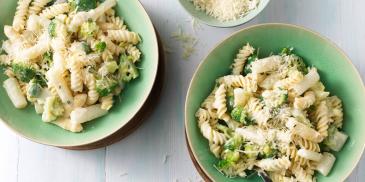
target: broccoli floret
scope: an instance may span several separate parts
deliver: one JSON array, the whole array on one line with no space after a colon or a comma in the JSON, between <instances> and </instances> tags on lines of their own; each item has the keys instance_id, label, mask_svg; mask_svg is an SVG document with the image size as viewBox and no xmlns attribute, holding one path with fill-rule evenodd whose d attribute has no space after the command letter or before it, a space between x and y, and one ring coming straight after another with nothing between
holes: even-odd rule
<instances>
[{"instance_id":1,"label":"broccoli floret","mask_svg":"<svg viewBox=\"0 0 365 182\"><path fill-rule=\"evenodd\" d=\"M285 94L280 95L279 102L279 106L282 105L288 101L288 94L287 93Z\"/></svg>"},{"instance_id":2,"label":"broccoli floret","mask_svg":"<svg viewBox=\"0 0 365 182\"><path fill-rule=\"evenodd\" d=\"M27 87L27 95L31 97L32 98L37 98L40 94L42 90L42 85L41 87L40 83L38 83L36 79L32 79L29 83Z\"/></svg>"},{"instance_id":3,"label":"broccoli floret","mask_svg":"<svg viewBox=\"0 0 365 182\"><path fill-rule=\"evenodd\" d=\"M95 51L99 53L104 52L104 51L106 48L106 43L102 41L98 42L95 46Z\"/></svg>"},{"instance_id":4,"label":"broccoli floret","mask_svg":"<svg viewBox=\"0 0 365 182\"><path fill-rule=\"evenodd\" d=\"M298 70L304 74L304 75L308 73L308 69L306 65L307 64L305 64L303 59L299 57L297 61L297 66L296 66Z\"/></svg>"},{"instance_id":5,"label":"broccoli floret","mask_svg":"<svg viewBox=\"0 0 365 182\"><path fill-rule=\"evenodd\" d=\"M118 68L118 63L117 65L116 61L111 61L107 62L103 63L103 64L99 70L100 71L98 71L100 75L105 76L109 74L111 74L115 72Z\"/></svg>"},{"instance_id":6,"label":"broccoli floret","mask_svg":"<svg viewBox=\"0 0 365 182\"><path fill-rule=\"evenodd\" d=\"M243 110L241 114L241 116L239 122L244 123L242 124L248 125L249 121L248 123L248 119L247 114L245 110Z\"/></svg>"},{"instance_id":7,"label":"broccoli floret","mask_svg":"<svg viewBox=\"0 0 365 182\"><path fill-rule=\"evenodd\" d=\"M45 75L41 74L43 73L37 72L35 77L34 78L38 84L39 84L43 87L46 87L47 85L47 81L45 77Z\"/></svg>"},{"instance_id":8,"label":"broccoli floret","mask_svg":"<svg viewBox=\"0 0 365 182\"><path fill-rule=\"evenodd\" d=\"M95 0L68 0L68 1L70 4L72 10L76 10L75 9L79 12L80 11L88 11L92 9L95 9L97 5L97 1Z\"/></svg>"},{"instance_id":9,"label":"broccoli floret","mask_svg":"<svg viewBox=\"0 0 365 182\"><path fill-rule=\"evenodd\" d=\"M296 69L304 74L304 75L308 73L308 69L302 58L297 56L297 55L292 54L291 56L293 57L290 62L289 66L295 69Z\"/></svg>"},{"instance_id":10,"label":"broccoli floret","mask_svg":"<svg viewBox=\"0 0 365 182\"><path fill-rule=\"evenodd\" d=\"M222 131L225 135L225 136L230 137L231 137L233 131L229 128L228 127L221 124L218 124L217 127L218 130Z\"/></svg>"},{"instance_id":11,"label":"broccoli floret","mask_svg":"<svg viewBox=\"0 0 365 182\"><path fill-rule=\"evenodd\" d=\"M88 54L92 52L92 50L89 45L85 42L82 42L81 44L83 49L86 54Z\"/></svg>"},{"instance_id":12,"label":"broccoli floret","mask_svg":"<svg viewBox=\"0 0 365 182\"><path fill-rule=\"evenodd\" d=\"M27 83L36 76L36 70L32 67L29 65L22 63L13 63L12 66L12 70L16 77L21 81Z\"/></svg>"},{"instance_id":13,"label":"broccoli floret","mask_svg":"<svg viewBox=\"0 0 365 182\"><path fill-rule=\"evenodd\" d=\"M248 158L256 158L258 154L257 150L256 150L254 145L250 144L246 144L244 147L244 149L245 153Z\"/></svg>"},{"instance_id":14,"label":"broccoli floret","mask_svg":"<svg viewBox=\"0 0 365 182\"><path fill-rule=\"evenodd\" d=\"M240 136L236 135L230 139L225 143L224 148L228 150L232 150L232 151L237 149L241 149L240 148L242 144L242 138Z\"/></svg>"},{"instance_id":15,"label":"broccoli floret","mask_svg":"<svg viewBox=\"0 0 365 182\"><path fill-rule=\"evenodd\" d=\"M258 60L258 55L256 54L251 55L249 58L248 56L247 62L244 68L243 73L245 75L246 75L252 72L251 67L253 62L257 60Z\"/></svg>"},{"instance_id":16,"label":"broccoli floret","mask_svg":"<svg viewBox=\"0 0 365 182\"><path fill-rule=\"evenodd\" d=\"M237 107L236 107L232 110L231 115L232 119L237 120L235 121L240 121L241 115L243 111L243 108L239 106Z\"/></svg>"},{"instance_id":17,"label":"broccoli floret","mask_svg":"<svg viewBox=\"0 0 365 182\"><path fill-rule=\"evenodd\" d=\"M62 102L59 97L53 96L49 97L47 97L44 106L44 111L42 115L42 120L46 122L50 122L55 120L59 117L62 116L65 110L63 106Z\"/></svg>"},{"instance_id":18,"label":"broccoli floret","mask_svg":"<svg viewBox=\"0 0 365 182\"><path fill-rule=\"evenodd\" d=\"M240 157L239 152L237 151L225 150L223 154L223 159L224 159L230 162L234 163L238 161Z\"/></svg>"},{"instance_id":19,"label":"broccoli floret","mask_svg":"<svg viewBox=\"0 0 365 182\"><path fill-rule=\"evenodd\" d=\"M128 82L133 79L136 79L139 75L139 73L136 67L133 63L131 58L125 55L123 55L120 57L119 74L120 80L122 80L124 82Z\"/></svg>"},{"instance_id":20,"label":"broccoli floret","mask_svg":"<svg viewBox=\"0 0 365 182\"><path fill-rule=\"evenodd\" d=\"M48 63L46 64L51 64L53 61L53 53L50 51L46 51L48 52L44 53L42 57L43 57L42 61Z\"/></svg>"},{"instance_id":21,"label":"broccoli floret","mask_svg":"<svg viewBox=\"0 0 365 182\"><path fill-rule=\"evenodd\" d=\"M218 162L216 166L219 170L223 170L228 168L232 166L234 163L230 161L224 159L219 161Z\"/></svg>"},{"instance_id":22,"label":"broccoli floret","mask_svg":"<svg viewBox=\"0 0 365 182\"><path fill-rule=\"evenodd\" d=\"M114 73L118 68L118 63L117 65L116 61L109 61L111 62L106 62L105 65L109 73Z\"/></svg>"},{"instance_id":23,"label":"broccoli floret","mask_svg":"<svg viewBox=\"0 0 365 182\"><path fill-rule=\"evenodd\" d=\"M237 151L225 150L223 153L223 159L219 161L218 162L216 166L219 170L225 170L231 167L239 160L240 156L239 152Z\"/></svg>"},{"instance_id":24,"label":"broccoli floret","mask_svg":"<svg viewBox=\"0 0 365 182\"><path fill-rule=\"evenodd\" d=\"M115 79L110 76L105 76L98 79L96 81L96 91L99 93L100 97L104 97L113 92L118 85L118 83Z\"/></svg>"},{"instance_id":25,"label":"broccoli floret","mask_svg":"<svg viewBox=\"0 0 365 182\"><path fill-rule=\"evenodd\" d=\"M227 109L230 113L234 108L234 97L232 96L227 96L226 101L227 107Z\"/></svg>"},{"instance_id":26,"label":"broccoli floret","mask_svg":"<svg viewBox=\"0 0 365 182\"><path fill-rule=\"evenodd\" d=\"M49 25L48 28L48 32L51 38L52 36L52 38L56 37L56 28L57 24L56 24L55 20L52 20Z\"/></svg>"},{"instance_id":27,"label":"broccoli floret","mask_svg":"<svg viewBox=\"0 0 365 182\"><path fill-rule=\"evenodd\" d=\"M294 49L293 47L284 47L281 51L280 55L291 55Z\"/></svg>"},{"instance_id":28,"label":"broccoli floret","mask_svg":"<svg viewBox=\"0 0 365 182\"><path fill-rule=\"evenodd\" d=\"M99 27L97 26L96 22L95 22L91 20L90 20L86 22L81 25L79 34L82 39L86 39L92 37L94 37L98 31Z\"/></svg>"},{"instance_id":29,"label":"broccoli floret","mask_svg":"<svg viewBox=\"0 0 365 182\"><path fill-rule=\"evenodd\" d=\"M247 125L248 123L248 119L246 111L240 106L235 107L232 111L231 114L232 119L236 120L237 121Z\"/></svg>"},{"instance_id":30,"label":"broccoli floret","mask_svg":"<svg viewBox=\"0 0 365 182\"><path fill-rule=\"evenodd\" d=\"M265 145L261 154L262 158L271 158L275 156L278 152L276 149L272 148L269 144L265 144Z\"/></svg>"}]
</instances>

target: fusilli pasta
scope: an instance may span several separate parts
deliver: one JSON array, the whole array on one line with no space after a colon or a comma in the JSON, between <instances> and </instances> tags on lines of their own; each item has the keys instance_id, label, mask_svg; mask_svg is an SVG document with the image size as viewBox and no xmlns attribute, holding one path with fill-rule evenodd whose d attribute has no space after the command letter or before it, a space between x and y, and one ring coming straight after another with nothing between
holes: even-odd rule
<instances>
[{"instance_id":1,"label":"fusilli pasta","mask_svg":"<svg viewBox=\"0 0 365 182\"><path fill-rule=\"evenodd\" d=\"M8 25L4 26L4 33L8 39L3 42L1 48L6 52L0 51L0 66L6 66L5 74L10 78L6 81L7 92L15 107L23 108L27 105L27 101L33 103L37 114L41 114L44 122L52 123L66 130L73 132L79 132L83 130L82 123L101 117L106 114L113 106L113 97L118 95L122 92L125 85L140 76L136 65L142 59L142 54L137 45L141 40L138 34L127 29L122 18L116 16L116 12L112 9L116 4L117 0L107 0L83 7L83 3L73 1L27 0L19 0L12 26ZM214 141L224 143L225 140L220 140L221 134L214 128L215 133ZM216 125L217 119L210 119L207 123ZM204 125L204 131L208 131L208 127Z\"/></svg>"},{"instance_id":2,"label":"fusilli pasta","mask_svg":"<svg viewBox=\"0 0 365 182\"><path fill-rule=\"evenodd\" d=\"M329 97L329 92L325 91L324 85L320 82L320 78L316 68L307 68L303 59L293 53L293 49L284 48L280 54L260 59L254 49L247 44L244 48L240 50L237 58L233 61L231 75L222 76L216 80L216 84L212 92L203 102L195 115L202 134L209 142L209 148L212 153L219 161L215 166L218 170L229 177L239 176L246 177L246 170L266 171L273 182L315 181L314 170L318 171L324 175L328 174L333 165L335 157L331 154L322 151L322 145L326 149L333 151L340 151L349 136L340 131L343 120L342 100L335 96ZM253 57L246 63L247 56Z\"/></svg>"}]
</instances>

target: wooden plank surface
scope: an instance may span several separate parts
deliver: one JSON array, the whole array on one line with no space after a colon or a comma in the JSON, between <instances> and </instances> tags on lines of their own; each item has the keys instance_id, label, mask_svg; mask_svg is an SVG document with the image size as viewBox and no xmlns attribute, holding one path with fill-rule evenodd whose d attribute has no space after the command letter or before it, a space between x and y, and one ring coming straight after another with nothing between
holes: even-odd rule
<instances>
[{"instance_id":1,"label":"wooden plank surface","mask_svg":"<svg viewBox=\"0 0 365 182\"><path fill-rule=\"evenodd\" d=\"M363 53L365 48L365 20L363 16L363 9L365 1L359 0L309 0L305 1L299 0L272 0L264 11L252 21L245 25L233 28L225 29L210 27L201 24L198 29L194 32L191 25L191 19L179 4L177 0L140 0L148 12L161 36L166 48L172 51L167 56L165 83L162 93L160 102L151 116L138 130L124 140L106 148L89 151L72 151L45 146L34 143L16 136L0 124L0 142L2 146L0 153L0 181L13 182L50 182L77 182L81 181L94 182L106 182L134 181L138 182L153 181L200 181L201 179L195 170L186 150L183 132L183 110L186 92L190 80L201 59L220 41L232 33L244 27L258 23L275 22L291 23L307 27L320 33L329 38L342 48L352 60L364 79L365 75L365 65ZM171 33L178 30L178 26L182 26L185 32L195 35L199 40L195 54L188 60L183 60L181 45L170 37ZM363 157L360 163L347 181L352 182L360 182L365 181L365 158Z\"/></svg>"}]
</instances>

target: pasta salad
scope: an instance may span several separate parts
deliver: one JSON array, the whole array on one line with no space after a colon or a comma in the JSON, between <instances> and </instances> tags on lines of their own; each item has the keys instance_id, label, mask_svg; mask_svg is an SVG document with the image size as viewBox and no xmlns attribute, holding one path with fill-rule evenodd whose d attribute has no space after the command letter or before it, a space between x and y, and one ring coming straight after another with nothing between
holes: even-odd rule
<instances>
[{"instance_id":1,"label":"pasta salad","mask_svg":"<svg viewBox=\"0 0 365 182\"><path fill-rule=\"evenodd\" d=\"M233 62L231 74L218 78L214 89L201 105L196 114L198 125L202 134L209 142L210 151L220 160L214 166L227 177L245 177L254 172L263 173L270 177L272 181L315 181L314 172L317 171L324 176L328 175L335 161L335 156L330 153L340 151L349 136L341 131L343 120L342 101L336 96L331 96L325 88L315 67L307 67L302 58L293 53L293 48L284 48L281 53L263 58L258 58L258 51L249 44L240 49Z\"/></svg>"},{"instance_id":2,"label":"pasta salad","mask_svg":"<svg viewBox=\"0 0 365 182\"><path fill-rule=\"evenodd\" d=\"M34 105L36 113L41 114L44 122L52 123L72 132L79 132L83 130L82 123L89 121L107 114L113 105L114 97L121 93L125 84L137 78L139 74L136 64L140 61L141 53L136 46L141 40L138 34L128 30L122 19L117 16L113 7L117 4L116 0L99 1L95 0L73 0L63 1L41 0L19 0L12 25L5 25L4 32L8 40L3 42L0 54L0 62L3 67L8 78L3 85L9 97L16 108L25 108L29 102Z\"/></svg>"}]
</instances>

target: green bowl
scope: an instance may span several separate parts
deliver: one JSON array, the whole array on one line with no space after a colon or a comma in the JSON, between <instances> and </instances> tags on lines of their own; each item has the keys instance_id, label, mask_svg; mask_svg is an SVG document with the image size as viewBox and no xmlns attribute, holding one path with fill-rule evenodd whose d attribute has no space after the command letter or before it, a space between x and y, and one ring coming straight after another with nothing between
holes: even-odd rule
<instances>
[{"instance_id":1,"label":"green bowl","mask_svg":"<svg viewBox=\"0 0 365 182\"><path fill-rule=\"evenodd\" d=\"M75 133L69 132L52 124L43 123L40 116L35 113L34 107L30 105L25 110L19 110L14 108L1 83L7 78L1 72L0 81L0 118L8 127L20 135L33 141L44 144L61 147L71 147L85 145L98 141L114 133L128 123L139 110L147 99L152 88L157 74L158 62L159 57L158 52L158 44L154 28L150 19L146 12L138 0L118 0L118 4L115 8L119 15L123 17L126 23L131 30L139 33L143 41L138 46L143 54L141 63L137 66L143 68L140 72L140 78L128 84L122 93L120 99L116 98L115 106L111 109L107 115L92 121L84 124L84 130L80 133ZM0 8L0 40L5 39L3 32L3 26L11 24L15 10L17 1L11 0L2 0Z\"/></svg>"},{"instance_id":2,"label":"green bowl","mask_svg":"<svg viewBox=\"0 0 365 182\"><path fill-rule=\"evenodd\" d=\"M187 95L185 106L185 128L188 141L193 155L203 172L213 181L227 181L231 182L246 181L262 181L256 176L248 179L240 178L236 178L230 179L225 177L212 166L218 161L209 150L208 142L201 134L194 115L202 102L209 94L215 85L215 79L230 72L229 67L238 49L248 42L255 47L260 48L260 56L268 56L272 52L279 52L283 46L294 46L296 53L303 57L308 65L312 65L318 68L322 80L328 91L342 99L344 107L344 131L349 135L349 139L341 151L335 154L337 158L334 166L330 174L326 177L320 175L316 175L319 182L344 181L350 174L360 159L364 149L365 139L365 122L362 121L365 117L365 91L363 83L357 71L347 56L334 43L314 32L294 25L280 24L261 24L238 31L217 45L200 64L192 79Z\"/></svg>"},{"instance_id":3,"label":"green bowl","mask_svg":"<svg viewBox=\"0 0 365 182\"><path fill-rule=\"evenodd\" d=\"M266 7L270 0L260 0L258 7L254 10L250 12L245 16L239 19L230 21L222 22L213 17L212 17L208 15L203 11L197 10L193 3L188 0L179 0L180 3L189 14L195 18L206 24L210 26L219 27L232 27L236 26L241 25L251 20L255 17Z\"/></svg>"}]
</instances>

